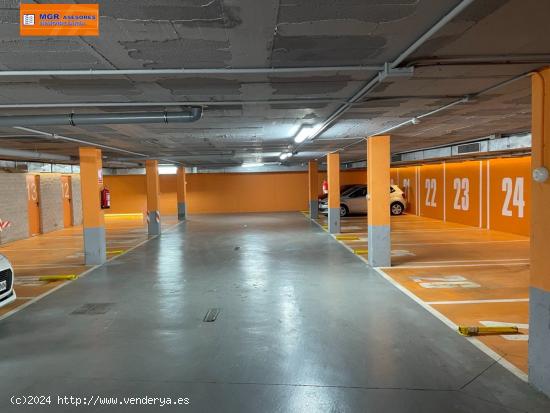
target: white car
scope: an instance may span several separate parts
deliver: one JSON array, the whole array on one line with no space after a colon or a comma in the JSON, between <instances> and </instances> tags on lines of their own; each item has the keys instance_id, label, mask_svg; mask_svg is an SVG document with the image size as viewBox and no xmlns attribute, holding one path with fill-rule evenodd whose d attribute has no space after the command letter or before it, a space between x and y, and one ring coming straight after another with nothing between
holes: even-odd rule
<instances>
[{"instance_id":1,"label":"white car","mask_svg":"<svg viewBox=\"0 0 550 413\"><path fill-rule=\"evenodd\" d=\"M0 254L0 307L8 304L12 302L16 299L16 295L13 288L14 282L14 272L12 267L10 263L7 258Z\"/></svg>"},{"instance_id":2,"label":"white car","mask_svg":"<svg viewBox=\"0 0 550 413\"><path fill-rule=\"evenodd\" d=\"M344 217L350 214L366 214L368 209L367 192L367 186L361 184L348 189L345 192L341 193L340 202L340 216ZM407 207L407 203L404 192L396 185L390 185L390 211L391 215L401 215ZM319 203L319 212L323 214L328 214L328 201L325 199Z\"/></svg>"}]
</instances>

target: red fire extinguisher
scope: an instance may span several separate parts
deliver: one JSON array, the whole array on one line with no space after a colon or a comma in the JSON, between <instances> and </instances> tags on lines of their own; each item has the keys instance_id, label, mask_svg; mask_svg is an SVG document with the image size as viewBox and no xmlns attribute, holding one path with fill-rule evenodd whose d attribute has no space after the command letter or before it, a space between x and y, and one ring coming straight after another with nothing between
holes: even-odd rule
<instances>
[{"instance_id":1,"label":"red fire extinguisher","mask_svg":"<svg viewBox=\"0 0 550 413\"><path fill-rule=\"evenodd\" d=\"M110 207L111 200L110 196L110 192L107 188L103 188L100 193L101 194L100 199L101 209L109 209Z\"/></svg>"},{"instance_id":2,"label":"red fire extinguisher","mask_svg":"<svg viewBox=\"0 0 550 413\"><path fill-rule=\"evenodd\" d=\"M328 184L327 180L324 180L322 184L322 189L324 194L328 194Z\"/></svg>"}]
</instances>

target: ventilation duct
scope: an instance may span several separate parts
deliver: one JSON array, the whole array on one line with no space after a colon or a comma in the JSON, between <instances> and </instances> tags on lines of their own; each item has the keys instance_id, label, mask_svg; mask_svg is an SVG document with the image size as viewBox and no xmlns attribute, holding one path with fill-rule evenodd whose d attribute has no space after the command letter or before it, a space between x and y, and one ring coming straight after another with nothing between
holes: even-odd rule
<instances>
[{"instance_id":1,"label":"ventilation duct","mask_svg":"<svg viewBox=\"0 0 550 413\"><path fill-rule=\"evenodd\" d=\"M46 153L36 151L24 150L5 148L0 148L0 158L16 159L29 160L52 161L61 162L69 162L74 161L74 159L66 155Z\"/></svg>"},{"instance_id":2,"label":"ventilation duct","mask_svg":"<svg viewBox=\"0 0 550 413\"><path fill-rule=\"evenodd\" d=\"M192 107L183 111L175 112L145 112L123 113L80 114L73 113L61 115L38 115L8 116L0 117L0 127L29 126L59 126L68 125L72 126L87 125L122 124L168 123L185 123L194 122L200 119L202 115L202 107Z\"/></svg>"},{"instance_id":3,"label":"ventilation duct","mask_svg":"<svg viewBox=\"0 0 550 413\"><path fill-rule=\"evenodd\" d=\"M472 143L460 145L456 146L457 154L460 154L458 155L465 154L479 152L481 151L481 144L478 142L474 142L476 143Z\"/></svg>"}]
</instances>

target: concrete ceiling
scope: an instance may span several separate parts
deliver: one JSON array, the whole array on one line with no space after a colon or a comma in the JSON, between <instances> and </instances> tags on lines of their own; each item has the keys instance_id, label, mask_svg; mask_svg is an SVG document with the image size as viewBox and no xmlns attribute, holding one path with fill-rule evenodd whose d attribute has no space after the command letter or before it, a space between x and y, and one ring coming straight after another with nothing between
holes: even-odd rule
<instances>
[{"instance_id":1,"label":"concrete ceiling","mask_svg":"<svg viewBox=\"0 0 550 413\"><path fill-rule=\"evenodd\" d=\"M313 68L293 73L230 73L178 75L41 76L0 76L0 105L3 115L87 113L164 110L163 106L105 107L110 104L194 103L204 106L203 119L191 124L118 125L34 127L41 131L86 140L161 158L177 159L187 165L224 166L255 160L276 162L281 151L287 150L300 126L320 124L378 73L373 67L359 70L354 66L381 66L393 60L458 4L459 0L124 0L100 1L100 36L80 38L20 38L18 1L0 0L0 71L26 70L157 69ZM386 78L316 139L301 145L290 163L316 158L364 137L550 63L550 27L546 21L550 13L550 2L537 0L477 0L416 50L401 66L415 68L412 76ZM523 79L482 95L409 126L394 131L393 151L404 151L489 135L530 130L530 79ZM12 128L0 128L0 148L35 150L76 156L78 146ZM341 153L344 160L364 159L364 145L360 144ZM113 151L105 151L109 158L132 158ZM33 107L44 104L66 104L63 108ZM313 69L328 66L349 67L330 71ZM177 110L179 106L169 106L166 110Z\"/></svg>"}]
</instances>

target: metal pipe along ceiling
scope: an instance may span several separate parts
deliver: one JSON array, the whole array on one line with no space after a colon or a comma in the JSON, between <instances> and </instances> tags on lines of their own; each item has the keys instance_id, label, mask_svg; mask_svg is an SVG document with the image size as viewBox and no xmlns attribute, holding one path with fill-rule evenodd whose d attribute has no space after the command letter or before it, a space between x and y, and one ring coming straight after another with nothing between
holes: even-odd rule
<instances>
[{"instance_id":1,"label":"metal pipe along ceiling","mask_svg":"<svg viewBox=\"0 0 550 413\"><path fill-rule=\"evenodd\" d=\"M0 157L13 158L17 159L51 161L68 162L75 160L69 156L58 154L54 154L34 151L26 150L22 150L6 148L0 148Z\"/></svg>"},{"instance_id":2,"label":"metal pipe along ceiling","mask_svg":"<svg viewBox=\"0 0 550 413\"><path fill-rule=\"evenodd\" d=\"M29 126L40 126L69 125L73 126L84 125L119 124L171 123L185 123L194 122L200 119L202 115L202 107L192 107L187 110L178 112L152 112L130 113L112 113L90 114L74 114L76 113L57 115L38 115L8 116L0 117L0 127Z\"/></svg>"},{"instance_id":3,"label":"metal pipe along ceiling","mask_svg":"<svg viewBox=\"0 0 550 413\"><path fill-rule=\"evenodd\" d=\"M357 102L369 93L373 88L377 86L384 77L384 72L379 72L376 76L369 81L324 121L318 129L307 139L295 147L295 151L314 140L331 127L344 114ZM426 32L421 36L404 51L393 61L387 63L386 68L395 69L417 50L437 32L461 13L475 1L473 0L462 0L459 4L450 11L437 22Z\"/></svg>"}]
</instances>

